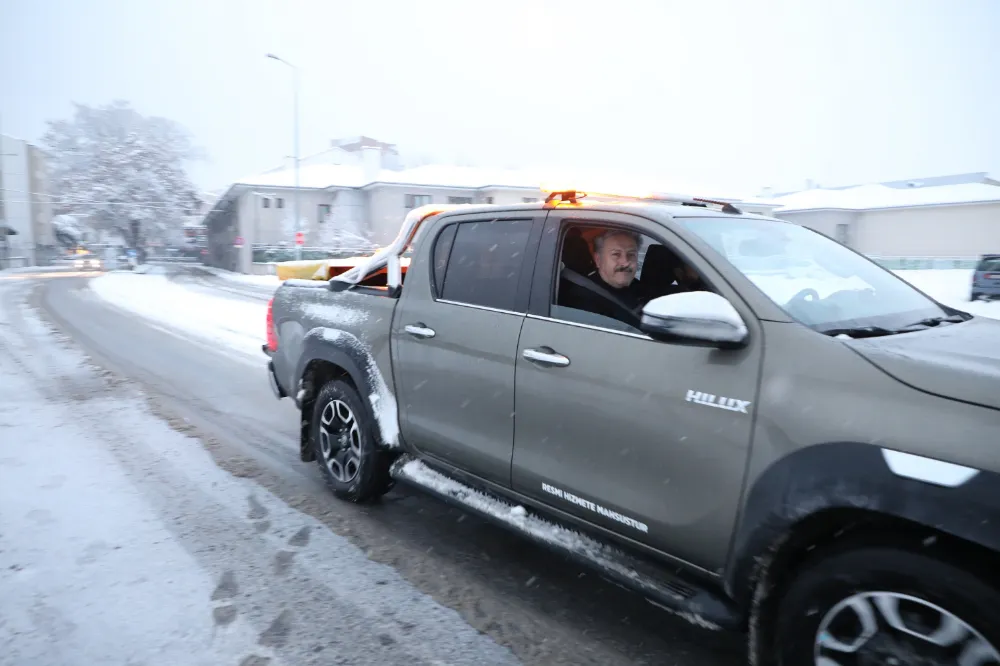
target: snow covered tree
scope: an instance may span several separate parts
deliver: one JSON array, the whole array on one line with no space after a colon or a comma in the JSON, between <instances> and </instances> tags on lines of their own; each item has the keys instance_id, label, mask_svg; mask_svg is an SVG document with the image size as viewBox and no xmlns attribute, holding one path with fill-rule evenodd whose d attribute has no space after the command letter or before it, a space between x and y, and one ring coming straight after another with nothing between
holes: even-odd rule
<instances>
[{"instance_id":1,"label":"snow covered tree","mask_svg":"<svg viewBox=\"0 0 1000 666\"><path fill-rule=\"evenodd\" d=\"M92 231L84 221L74 216L65 214L54 216L52 223L56 240L62 245L66 247L73 247L83 241L87 240Z\"/></svg>"},{"instance_id":2,"label":"snow covered tree","mask_svg":"<svg viewBox=\"0 0 1000 666\"><path fill-rule=\"evenodd\" d=\"M346 213L340 216L328 215L321 223L319 233L319 243L323 248L350 254L370 252L375 246L364 234L358 221L351 213Z\"/></svg>"},{"instance_id":3,"label":"snow covered tree","mask_svg":"<svg viewBox=\"0 0 1000 666\"><path fill-rule=\"evenodd\" d=\"M85 216L95 229L115 231L132 247L142 246L146 240L163 240L182 225L185 217L197 208L198 196L184 169L185 162L201 157L185 130L174 122L163 118L142 116L126 102L116 101L109 105L98 107L77 104L72 120L51 121L43 141L50 155L51 181L57 202L55 213Z\"/></svg>"}]
</instances>

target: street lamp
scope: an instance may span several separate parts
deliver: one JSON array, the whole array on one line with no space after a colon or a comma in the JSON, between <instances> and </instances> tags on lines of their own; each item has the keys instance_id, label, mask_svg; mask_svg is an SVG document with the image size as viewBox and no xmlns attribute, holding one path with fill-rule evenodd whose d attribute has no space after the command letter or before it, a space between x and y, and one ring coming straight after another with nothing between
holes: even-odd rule
<instances>
[{"instance_id":1,"label":"street lamp","mask_svg":"<svg viewBox=\"0 0 1000 666\"><path fill-rule=\"evenodd\" d=\"M294 153L295 189L294 200L295 230L297 235L300 230L300 192L299 169L300 165L299 152L299 87L298 68L280 57L272 53L267 53L266 57L280 62L290 67L293 75L293 104L294 126ZM295 243L295 254L296 260L301 260L301 246Z\"/></svg>"}]
</instances>

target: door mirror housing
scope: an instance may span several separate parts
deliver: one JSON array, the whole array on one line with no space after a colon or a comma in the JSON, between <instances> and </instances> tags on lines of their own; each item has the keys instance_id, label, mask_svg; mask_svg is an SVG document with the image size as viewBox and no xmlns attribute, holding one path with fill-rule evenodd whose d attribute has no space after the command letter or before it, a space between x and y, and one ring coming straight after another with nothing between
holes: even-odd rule
<instances>
[{"instance_id":1,"label":"door mirror housing","mask_svg":"<svg viewBox=\"0 0 1000 666\"><path fill-rule=\"evenodd\" d=\"M643 307L640 327L642 331L657 340L722 348L737 348L745 346L749 335L745 322L730 302L720 295L705 290L667 295L653 299Z\"/></svg>"}]
</instances>

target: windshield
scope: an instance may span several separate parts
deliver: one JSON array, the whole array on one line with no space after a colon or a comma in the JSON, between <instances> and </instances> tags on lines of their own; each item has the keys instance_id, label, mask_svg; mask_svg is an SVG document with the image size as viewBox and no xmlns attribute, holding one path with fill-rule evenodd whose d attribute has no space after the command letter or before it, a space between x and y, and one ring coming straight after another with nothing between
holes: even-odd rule
<instances>
[{"instance_id":1,"label":"windshield","mask_svg":"<svg viewBox=\"0 0 1000 666\"><path fill-rule=\"evenodd\" d=\"M788 314L804 324L822 332L858 328L899 329L923 320L947 316L941 307L900 278L822 234L796 224L743 218L686 218L678 221L710 244Z\"/></svg>"}]
</instances>

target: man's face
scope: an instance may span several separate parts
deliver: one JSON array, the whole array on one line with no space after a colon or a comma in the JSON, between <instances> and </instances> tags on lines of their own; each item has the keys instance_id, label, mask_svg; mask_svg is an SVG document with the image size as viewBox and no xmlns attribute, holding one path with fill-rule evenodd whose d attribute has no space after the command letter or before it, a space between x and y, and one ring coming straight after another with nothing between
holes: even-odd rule
<instances>
[{"instance_id":1,"label":"man's face","mask_svg":"<svg viewBox=\"0 0 1000 666\"><path fill-rule=\"evenodd\" d=\"M594 256L599 274L603 281L614 288L623 288L629 286L633 280L637 269L638 249L634 239L626 234L616 234L604 238L603 246Z\"/></svg>"}]
</instances>

